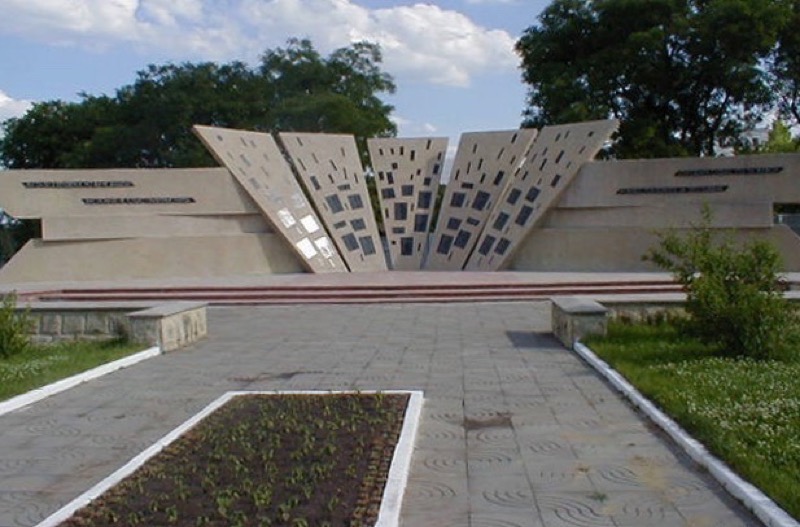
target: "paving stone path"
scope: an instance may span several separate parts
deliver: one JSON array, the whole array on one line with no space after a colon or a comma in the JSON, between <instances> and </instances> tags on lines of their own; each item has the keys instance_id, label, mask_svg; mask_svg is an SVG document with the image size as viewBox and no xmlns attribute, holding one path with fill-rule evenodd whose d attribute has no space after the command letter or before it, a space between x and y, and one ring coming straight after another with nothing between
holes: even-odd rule
<instances>
[{"instance_id":1,"label":"paving stone path","mask_svg":"<svg viewBox=\"0 0 800 527\"><path fill-rule=\"evenodd\" d=\"M250 307L209 309L209 339L184 350L161 356L65 392L20 411L0 417L0 527L33 525L93 485L228 389L422 389L426 400L402 516L404 526L534 527L581 526L593 527L652 526L732 527L759 524L637 415L588 367L549 335L549 304L533 303Z\"/></svg>"}]
</instances>

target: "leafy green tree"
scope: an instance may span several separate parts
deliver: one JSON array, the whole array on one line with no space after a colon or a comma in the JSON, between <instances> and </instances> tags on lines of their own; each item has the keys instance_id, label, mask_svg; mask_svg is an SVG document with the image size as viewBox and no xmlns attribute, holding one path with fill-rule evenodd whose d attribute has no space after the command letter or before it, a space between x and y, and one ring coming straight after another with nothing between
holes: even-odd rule
<instances>
[{"instance_id":1,"label":"leafy green tree","mask_svg":"<svg viewBox=\"0 0 800 527\"><path fill-rule=\"evenodd\" d=\"M787 0L553 0L539 17L538 23L528 28L515 46L522 59L523 80L530 86L525 125L532 126L601 118L615 117L621 120L620 133L612 153L620 157L645 157L695 155L712 155L717 144L736 137L772 102L773 96L761 65L775 46L788 18Z\"/></svg>"},{"instance_id":2,"label":"leafy green tree","mask_svg":"<svg viewBox=\"0 0 800 527\"><path fill-rule=\"evenodd\" d=\"M362 42L336 50L327 57L320 56L309 40L290 40L287 47L266 51L258 67L250 68L242 62L152 65L139 72L134 83L118 89L113 97L82 94L79 102L52 101L37 103L22 117L5 121L2 125L3 137L0 141L0 164L13 168L187 167L214 165L214 161L190 131L194 123L256 130L349 133L359 137L392 136L397 132L389 117L393 108L378 97L382 94L394 92L393 78L379 68L382 58L378 45Z\"/></svg>"},{"instance_id":3,"label":"leafy green tree","mask_svg":"<svg viewBox=\"0 0 800 527\"><path fill-rule=\"evenodd\" d=\"M778 95L778 107L783 117L800 126L800 30L800 0L788 0L791 5L789 14L780 34L778 44L770 60L770 69L773 79L773 86Z\"/></svg>"}]
</instances>

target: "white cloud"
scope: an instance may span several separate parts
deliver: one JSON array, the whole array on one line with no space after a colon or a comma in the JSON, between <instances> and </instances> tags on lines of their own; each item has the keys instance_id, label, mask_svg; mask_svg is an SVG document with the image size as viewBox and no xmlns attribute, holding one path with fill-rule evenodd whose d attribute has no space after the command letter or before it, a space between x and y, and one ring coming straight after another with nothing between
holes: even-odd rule
<instances>
[{"instance_id":1,"label":"white cloud","mask_svg":"<svg viewBox=\"0 0 800 527\"><path fill-rule=\"evenodd\" d=\"M52 44L73 45L97 49L117 45L133 44L142 50L153 50L180 60L208 59L212 60L253 59L266 48L283 45L290 36L309 37L321 51L326 52L358 40L368 40L380 43L384 50L385 70L408 79L458 86L468 86L473 76L490 71L510 71L516 67L517 59L513 51L514 38L505 31L483 27L460 12L422 3L370 9L351 0L136 0L4 0L3 16L0 20L0 34L17 34Z\"/></svg>"},{"instance_id":2,"label":"white cloud","mask_svg":"<svg viewBox=\"0 0 800 527\"><path fill-rule=\"evenodd\" d=\"M519 4L518 0L465 0L469 4L474 4L478 5L485 4L499 4L504 5Z\"/></svg>"},{"instance_id":3,"label":"white cloud","mask_svg":"<svg viewBox=\"0 0 800 527\"><path fill-rule=\"evenodd\" d=\"M0 122L13 117L20 117L29 109L32 104L32 101L13 99L1 90L0 91Z\"/></svg>"}]
</instances>

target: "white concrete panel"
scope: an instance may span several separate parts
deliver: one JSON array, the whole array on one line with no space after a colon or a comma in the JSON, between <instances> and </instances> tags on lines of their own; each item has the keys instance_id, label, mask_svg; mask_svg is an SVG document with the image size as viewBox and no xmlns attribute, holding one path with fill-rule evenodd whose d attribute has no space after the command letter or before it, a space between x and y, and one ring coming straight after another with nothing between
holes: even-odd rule
<instances>
[{"instance_id":1,"label":"white concrete panel","mask_svg":"<svg viewBox=\"0 0 800 527\"><path fill-rule=\"evenodd\" d=\"M316 215L271 135L261 133L201 126L194 126L194 131L221 164L225 165L257 205L264 216L272 225L275 232L279 233L311 272L338 272L347 271L344 262L335 251L326 253L305 250L297 244L307 239L313 242L327 238L327 233L320 229L310 233L298 219Z\"/></svg>"},{"instance_id":2,"label":"white concrete panel","mask_svg":"<svg viewBox=\"0 0 800 527\"><path fill-rule=\"evenodd\" d=\"M354 138L349 135L298 133L280 133L279 137L294 166L349 269L354 272L387 270L387 266L366 185L364 173Z\"/></svg>"},{"instance_id":3,"label":"white concrete panel","mask_svg":"<svg viewBox=\"0 0 800 527\"><path fill-rule=\"evenodd\" d=\"M388 241L392 270L419 270L426 250L433 212L441 177L448 140L444 138L374 138L368 140L368 147L380 202L386 237Z\"/></svg>"},{"instance_id":4,"label":"white concrete panel","mask_svg":"<svg viewBox=\"0 0 800 527\"><path fill-rule=\"evenodd\" d=\"M72 216L84 216L105 217L115 215L137 215L146 216L157 214L199 215L208 214L251 214L259 211L254 202L224 168L202 168L198 169L105 169L55 170L15 170L3 171L0 181L0 206L13 216L20 219Z\"/></svg>"},{"instance_id":5,"label":"white concrete panel","mask_svg":"<svg viewBox=\"0 0 800 527\"><path fill-rule=\"evenodd\" d=\"M425 266L429 270L458 270L462 269L474 247L489 215L503 191L523 165L537 132L533 128L507 131L466 133L461 137L440 212L434 237Z\"/></svg>"},{"instance_id":6,"label":"white concrete panel","mask_svg":"<svg viewBox=\"0 0 800 527\"><path fill-rule=\"evenodd\" d=\"M714 158L682 158L610 161L598 161L586 163L562 197L559 206L569 208L596 207L655 206L667 204L697 203L735 203L758 202L800 203L800 154L776 154Z\"/></svg>"},{"instance_id":7,"label":"white concrete panel","mask_svg":"<svg viewBox=\"0 0 800 527\"><path fill-rule=\"evenodd\" d=\"M486 271L502 269L531 230L540 223L545 213L558 202L560 196L573 179L583 163L593 158L618 127L617 120L608 120L543 127L526 157L525 164L503 192L493 210L465 269Z\"/></svg>"}]
</instances>

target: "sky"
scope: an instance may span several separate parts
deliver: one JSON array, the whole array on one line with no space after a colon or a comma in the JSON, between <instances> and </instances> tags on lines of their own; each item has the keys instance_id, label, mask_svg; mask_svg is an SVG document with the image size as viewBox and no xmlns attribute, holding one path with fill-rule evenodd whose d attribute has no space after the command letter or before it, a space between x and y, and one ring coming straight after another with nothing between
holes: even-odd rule
<instances>
[{"instance_id":1,"label":"sky","mask_svg":"<svg viewBox=\"0 0 800 527\"><path fill-rule=\"evenodd\" d=\"M22 115L33 101L58 100L76 101L80 92L113 95L116 89L134 81L136 72L151 64L241 60L254 66L264 50L284 46L290 37L309 38L323 54L363 39L381 44L384 55L383 70L394 76L398 93L382 98L395 107L393 117L401 137L448 136L452 153L462 132L518 128L526 96L513 46L525 28L530 27L550 0L430 0L426 2L387 0L0 0L0 120Z\"/></svg>"}]
</instances>

